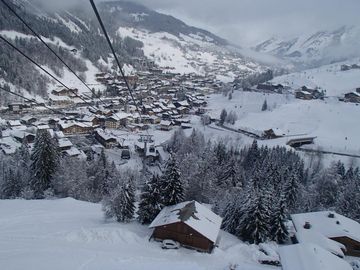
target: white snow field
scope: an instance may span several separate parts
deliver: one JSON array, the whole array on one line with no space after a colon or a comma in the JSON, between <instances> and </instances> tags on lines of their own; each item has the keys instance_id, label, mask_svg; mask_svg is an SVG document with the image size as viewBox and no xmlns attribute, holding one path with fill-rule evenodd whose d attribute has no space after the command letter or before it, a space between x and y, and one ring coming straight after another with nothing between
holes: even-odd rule
<instances>
[{"instance_id":1,"label":"white snow field","mask_svg":"<svg viewBox=\"0 0 360 270\"><path fill-rule=\"evenodd\" d=\"M360 87L360 69L354 69L345 71L341 71L341 64L360 64L360 59L353 59L355 60L328 65L326 65L321 67L293 73L281 76L275 78L270 82L276 83L280 83L289 86L294 89L299 88L305 86L312 88L318 87L326 91L326 96L333 96L342 97L346 93L354 91L356 88Z\"/></svg>"},{"instance_id":2,"label":"white snow field","mask_svg":"<svg viewBox=\"0 0 360 270\"><path fill-rule=\"evenodd\" d=\"M360 155L360 143L359 139L360 131L359 121L360 117L360 107L350 103L339 102L336 98L329 98L324 101L318 100L311 100L307 101L296 99L292 95L266 94L250 92L234 91L232 101L221 95L212 95L209 101L210 114L214 117L218 118L222 109L225 108L228 113L232 110L237 113L238 119L234 125L227 125L235 129L239 128L251 131L257 134L271 128L275 130L281 130L282 134L287 135L283 138L264 141L266 145L285 145L287 141L294 137L312 136L316 137L315 144L307 146L315 149L320 148L326 151ZM266 98L268 106L268 111L261 111L261 106Z\"/></svg>"},{"instance_id":3,"label":"white snow field","mask_svg":"<svg viewBox=\"0 0 360 270\"><path fill-rule=\"evenodd\" d=\"M89 269L100 270L122 269L133 270L151 269L194 270L229 269L229 265L238 265L235 269L248 270L280 269L276 267L260 265L256 260L261 256L257 246L245 244L233 236L221 231L220 245L211 255L183 248L176 250L162 250L158 242L148 241L152 231L147 226L143 226L135 221L127 224L104 221L101 205L64 198L66 199L43 200L0 200L0 268L5 270L44 269L60 270Z\"/></svg>"}]
</instances>

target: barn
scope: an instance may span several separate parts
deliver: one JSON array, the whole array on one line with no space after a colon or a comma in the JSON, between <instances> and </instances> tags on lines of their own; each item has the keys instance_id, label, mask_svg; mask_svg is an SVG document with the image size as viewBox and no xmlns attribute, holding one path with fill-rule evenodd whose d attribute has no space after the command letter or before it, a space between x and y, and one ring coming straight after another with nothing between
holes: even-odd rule
<instances>
[{"instance_id":1,"label":"barn","mask_svg":"<svg viewBox=\"0 0 360 270\"><path fill-rule=\"evenodd\" d=\"M203 205L195 201L188 201L163 208L162 210L150 225L150 228L154 228L152 238L158 241L161 241L165 239L170 239L179 242L182 246L210 253L217 244L219 239L218 237L222 221L222 218Z\"/></svg>"},{"instance_id":2,"label":"barn","mask_svg":"<svg viewBox=\"0 0 360 270\"><path fill-rule=\"evenodd\" d=\"M353 220L344 216L334 212L324 211L318 211L320 212L315 212L295 214L291 215L292 221L296 230L299 231L303 229L314 231L319 233L330 239L342 244L345 248L343 251L345 255L352 256L360 257L360 224Z\"/></svg>"}]
</instances>

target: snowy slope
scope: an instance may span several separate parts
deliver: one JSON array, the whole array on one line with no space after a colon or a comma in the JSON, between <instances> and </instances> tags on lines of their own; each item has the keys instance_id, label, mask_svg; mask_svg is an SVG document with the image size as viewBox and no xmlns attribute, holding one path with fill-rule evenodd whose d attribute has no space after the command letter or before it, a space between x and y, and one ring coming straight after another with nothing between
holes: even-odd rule
<instances>
[{"instance_id":1,"label":"snowy slope","mask_svg":"<svg viewBox=\"0 0 360 270\"><path fill-rule=\"evenodd\" d=\"M356 56L359 57L359 53L358 48L360 44L360 28L357 26L344 26L340 28L332 31L320 31L313 33L306 33L300 36L289 38L274 37L255 46L254 49L259 52L268 53L275 56L281 57L305 66L317 66L330 63L336 61L350 59Z\"/></svg>"},{"instance_id":2,"label":"snowy slope","mask_svg":"<svg viewBox=\"0 0 360 270\"><path fill-rule=\"evenodd\" d=\"M290 136L274 140L264 141L265 144L272 145L280 145L284 146L288 140L295 136L316 136L315 145L308 145L312 148L321 148L324 150L343 153L360 154L360 142L358 138L360 131L359 121L360 117L360 108L354 104L340 102L335 98L330 99L325 102L318 100L305 101L297 99L289 95L282 95L274 94L266 95L258 93L235 91L231 101L221 95L213 95L209 101L209 108L213 116L218 118L222 109L225 108L229 113L232 109L238 115L238 119L234 125L229 126L233 128L239 128L251 131L261 134L263 131L271 128L281 130L286 136ZM269 110L267 111L261 111L261 106L266 98Z\"/></svg>"},{"instance_id":3,"label":"snowy slope","mask_svg":"<svg viewBox=\"0 0 360 270\"><path fill-rule=\"evenodd\" d=\"M194 270L217 269L227 269L230 264L238 264L238 269L255 270L278 269L275 267L263 266L257 263L256 259L260 254L257 247L244 244L229 234L222 232L220 247L215 250L213 254L205 254L182 248L178 250L162 250L159 243L147 241L152 231L136 222L125 224L104 221L100 205L74 200L66 197L66 199L29 201L25 200L1 200L0 205L0 255L1 269L12 270L35 269L39 270L46 269L108 269L127 269L131 270L150 269L172 269L177 270L190 269Z\"/></svg>"},{"instance_id":4,"label":"snowy slope","mask_svg":"<svg viewBox=\"0 0 360 270\"><path fill-rule=\"evenodd\" d=\"M326 90L326 96L335 96L342 97L346 93L354 91L356 88L360 87L360 69L356 69L345 71L340 70L342 64L360 64L360 59L358 58L350 61L337 63L337 64L326 65L318 68L306 70L305 71L292 73L274 78L272 81L274 83L280 83L289 86L294 89L299 88L302 86L313 87L313 88L317 87Z\"/></svg>"},{"instance_id":5,"label":"snowy slope","mask_svg":"<svg viewBox=\"0 0 360 270\"><path fill-rule=\"evenodd\" d=\"M193 34L187 35L181 34L177 36L167 32L151 32L145 29L128 27L119 27L117 34L123 38L128 37L141 41L144 45L142 49L145 56L152 60L162 68L166 68L170 71L181 73L195 73L204 75L210 72L213 74L218 75L220 80L227 81L231 81L243 72L255 72L261 70L261 66L244 59L238 54L232 53L225 47L219 46L213 43L210 38L206 38L202 36Z\"/></svg>"}]
</instances>

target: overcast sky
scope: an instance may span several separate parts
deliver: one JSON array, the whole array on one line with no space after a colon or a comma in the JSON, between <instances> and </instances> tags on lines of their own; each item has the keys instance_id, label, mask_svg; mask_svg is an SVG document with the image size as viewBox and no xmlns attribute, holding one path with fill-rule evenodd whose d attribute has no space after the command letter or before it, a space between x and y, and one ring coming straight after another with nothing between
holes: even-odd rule
<instances>
[{"instance_id":1,"label":"overcast sky","mask_svg":"<svg viewBox=\"0 0 360 270\"><path fill-rule=\"evenodd\" d=\"M182 20L191 25L204 28L233 42L245 46L252 45L273 36L284 36L289 37L298 35L304 32L311 33L318 30L327 29L333 29L345 25L360 25L360 0L132 0L143 4L150 8L154 9L163 13L170 14Z\"/></svg>"}]
</instances>

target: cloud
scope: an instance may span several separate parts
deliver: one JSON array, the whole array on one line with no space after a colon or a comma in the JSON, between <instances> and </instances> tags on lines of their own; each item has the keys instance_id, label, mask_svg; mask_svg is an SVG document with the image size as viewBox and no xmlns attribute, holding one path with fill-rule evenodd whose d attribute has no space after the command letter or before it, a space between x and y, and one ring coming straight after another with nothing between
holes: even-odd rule
<instances>
[{"instance_id":1,"label":"cloud","mask_svg":"<svg viewBox=\"0 0 360 270\"><path fill-rule=\"evenodd\" d=\"M354 0L274 0L184 0L132 0L162 12L170 14L183 20L189 24L205 28L240 45L253 45L270 37L275 36L291 37L299 35L305 32L314 32L318 30L332 30L343 25L360 25L360 16L358 15L360 8L360 0Z\"/></svg>"}]
</instances>

